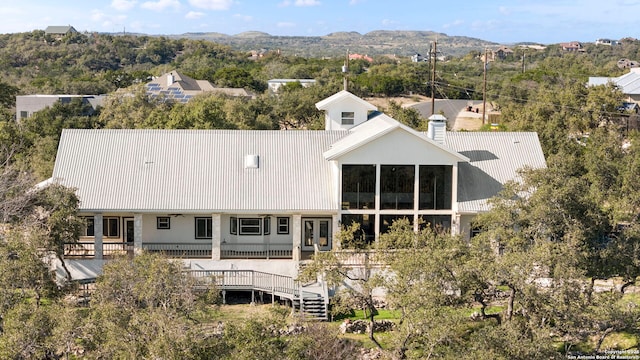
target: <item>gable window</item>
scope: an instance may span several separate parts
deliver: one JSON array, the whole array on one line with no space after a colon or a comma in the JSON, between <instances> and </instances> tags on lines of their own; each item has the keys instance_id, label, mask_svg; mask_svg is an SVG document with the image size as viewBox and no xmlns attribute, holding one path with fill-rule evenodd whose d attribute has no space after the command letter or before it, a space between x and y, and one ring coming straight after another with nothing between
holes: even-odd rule
<instances>
[{"instance_id":1,"label":"gable window","mask_svg":"<svg viewBox=\"0 0 640 360\"><path fill-rule=\"evenodd\" d=\"M107 237L108 238L119 238L119 225L120 221L119 217L105 217L103 220L103 236Z\"/></svg>"},{"instance_id":2,"label":"gable window","mask_svg":"<svg viewBox=\"0 0 640 360\"><path fill-rule=\"evenodd\" d=\"M374 209L375 205L376 179L376 165L342 165L342 210L353 209Z\"/></svg>"},{"instance_id":3,"label":"gable window","mask_svg":"<svg viewBox=\"0 0 640 360\"><path fill-rule=\"evenodd\" d=\"M92 217L83 217L82 219L84 220L85 224L84 228L83 228L80 236L92 237L95 236L94 227L94 217L90 216Z\"/></svg>"},{"instance_id":4,"label":"gable window","mask_svg":"<svg viewBox=\"0 0 640 360\"><path fill-rule=\"evenodd\" d=\"M280 234L289 234L289 218L287 217L278 217L277 220L277 233Z\"/></svg>"},{"instance_id":5,"label":"gable window","mask_svg":"<svg viewBox=\"0 0 640 360\"><path fill-rule=\"evenodd\" d=\"M170 217L157 217L157 229L170 229Z\"/></svg>"},{"instance_id":6,"label":"gable window","mask_svg":"<svg viewBox=\"0 0 640 360\"><path fill-rule=\"evenodd\" d=\"M354 124L355 114L354 112L342 112L341 115L341 124L344 125L352 125Z\"/></svg>"},{"instance_id":7,"label":"gable window","mask_svg":"<svg viewBox=\"0 0 640 360\"><path fill-rule=\"evenodd\" d=\"M20 117L23 118L27 118L29 117L29 113L26 111L20 111Z\"/></svg>"},{"instance_id":8,"label":"gable window","mask_svg":"<svg viewBox=\"0 0 640 360\"><path fill-rule=\"evenodd\" d=\"M262 231L262 219L258 218L239 218L239 235L261 235Z\"/></svg>"},{"instance_id":9,"label":"gable window","mask_svg":"<svg viewBox=\"0 0 640 360\"><path fill-rule=\"evenodd\" d=\"M212 217L195 217L195 239L212 239Z\"/></svg>"}]
</instances>

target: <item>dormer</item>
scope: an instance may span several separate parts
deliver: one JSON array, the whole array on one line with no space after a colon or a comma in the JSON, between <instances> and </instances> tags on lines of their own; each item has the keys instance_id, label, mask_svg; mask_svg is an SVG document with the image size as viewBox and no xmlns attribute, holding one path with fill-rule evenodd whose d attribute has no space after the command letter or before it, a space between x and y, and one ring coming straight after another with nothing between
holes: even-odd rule
<instances>
[{"instance_id":1,"label":"dormer","mask_svg":"<svg viewBox=\"0 0 640 360\"><path fill-rule=\"evenodd\" d=\"M318 110L325 111L325 130L348 130L367 121L370 112L377 111L377 107L369 103L347 91L343 90L315 104Z\"/></svg>"}]
</instances>

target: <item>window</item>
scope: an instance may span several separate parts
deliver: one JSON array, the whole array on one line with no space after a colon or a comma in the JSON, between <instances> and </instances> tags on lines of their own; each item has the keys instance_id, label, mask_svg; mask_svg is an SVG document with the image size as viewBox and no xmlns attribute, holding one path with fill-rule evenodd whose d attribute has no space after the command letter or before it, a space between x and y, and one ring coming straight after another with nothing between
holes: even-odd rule
<instances>
[{"instance_id":1,"label":"window","mask_svg":"<svg viewBox=\"0 0 640 360\"><path fill-rule=\"evenodd\" d=\"M355 117L354 112L342 112L341 115L342 120L341 124L344 125L353 125Z\"/></svg>"},{"instance_id":2,"label":"window","mask_svg":"<svg viewBox=\"0 0 640 360\"><path fill-rule=\"evenodd\" d=\"M415 165L382 165L380 173L380 209L413 209L414 199L414 193Z\"/></svg>"},{"instance_id":3,"label":"window","mask_svg":"<svg viewBox=\"0 0 640 360\"><path fill-rule=\"evenodd\" d=\"M451 227L451 215L421 215L422 223L419 225L421 230L422 229L427 226L431 227L434 231L450 231Z\"/></svg>"},{"instance_id":4,"label":"window","mask_svg":"<svg viewBox=\"0 0 640 360\"><path fill-rule=\"evenodd\" d=\"M342 209L374 209L375 205L376 177L376 165L342 165Z\"/></svg>"},{"instance_id":5,"label":"window","mask_svg":"<svg viewBox=\"0 0 640 360\"><path fill-rule=\"evenodd\" d=\"M380 215L380 232L381 234L388 233L391 228L392 225L398 220L404 219L408 221L410 225L413 225L413 215L412 215L406 214L408 215Z\"/></svg>"},{"instance_id":6,"label":"window","mask_svg":"<svg viewBox=\"0 0 640 360\"><path fill-rule=\"evenodd\" d=\"M263 234L265 235L269 235L270 233L271 222L271 218L269 217L265 217L263 220Z\"/></svg>"},{"instance_id":7,"label":"window","mask_svg":"<svg viewBox=\"0 0 640 360\"><path fill-rule=\"evenodd\" d=\"M119 217L105 217L103 220L103 236L110 238L119 238Z\"/></svg>"},{"instance_id":8,"label":"window","mask_svg":"<svg viewBox=\"0 0 640 360\"><path fill-rule=\"evenodd\" d=\"M170 229L170 217L157 217L157 229Z\"/></svg>"},{"instance_id":9,"label":"window","mask_svg":"<svg viewBox=\"0 0 640 360\"><path fill-rule=\"evenodd\" d=\"M230 220L230 234L236 235L238 230L238 221L237 217L231 217Z\"/></svg>"},{"instance_id":10,"label":"window","mask_svg":"<svg viewBox=\"0 0 640 360\"><path fill-rule=\"evenodd\" d=\"M20 111L20 117L23 118L27 118L29 117L29 113L26 111Z\"/></svg>"},{"instance_id":11,"label":"window","mask_svg":"<svg viewBox=\"0 0 640 360\"><path fill-rule=\"evenodd\" d=\"M434 165L421 165L419 171L419 209L433 209L438 210L451 209L452 197L452 166Z\"/></svg>"},{"instance_id":12,"label":"window","mask_svg":"<svg viewBox=\"0 0 640 360\"><path fill-rule=\"evenodd\" d=\"M356 232L354 240L358 241L362 241L368 244L374 243L375 237L375 216L367 214L343 214L341 220L342 226L351 226L354 222L360 225L360 230Z\"/></svg>"},{"instance_id":13,"label":"window","mask_svg":"<svg viewBox=\"0 0 640 360\"><path fill-rule=\"evenodd\" d=\"M95 236L94 229L95 229L94 224L94 217L82 217L85 222L85 226L82 231L80 236L84 236L91 237Z\"/></svg>"},{"instance_id":14,"label":"window","mask_svg":"<svg viewBox=\"0 0 640 360\"><path fill-rule=\"evenodd\" d=\"M262 219L258 218L239 218L239 235L260 235L262 228Z\"/></svg>"},{"instance_id":15,"label":"window","mask_svg":"<svg viewBox=\"0 0 640 360\"><path fill-rule=\"evenodd\" d=\"M195 217L195 239L212 239L212 218L208 217Z\"/></svg>"},{"instance_id":16,"label":"window","mask_svg":"<svg viewBox=\"0 0 640 360\"><path fill-rule=\"evenodd\" d=\"M287 217L278 217L277 220L277 233L280 234L289 234L289 218Z\"/></svg>"}]
</instances>

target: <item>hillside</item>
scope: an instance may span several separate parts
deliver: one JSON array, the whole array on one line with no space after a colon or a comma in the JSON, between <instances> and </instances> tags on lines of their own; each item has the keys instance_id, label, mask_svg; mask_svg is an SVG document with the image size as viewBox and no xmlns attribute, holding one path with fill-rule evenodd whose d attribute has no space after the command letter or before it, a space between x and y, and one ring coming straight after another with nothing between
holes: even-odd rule
<instances>
[{"instance_id":1,"label":"hillside","mask_svg":"<svg viewBox=\"0 0 640 360\"><path fill-rule=\"evenodd\" d=\"M418 53L426 54L432 42L437 39L439 49L444 55L461 56L473 50L481 51L488 46L496 46L496 43L474 38L462 36L449 36L445 34L429 31L386 31L381 30L370 32L363 35L357 32L337 32L322 36L275 36L261 32L246 32L234 35L228 35L217 33L188 33L177 35L168 35L167 37L177 39L182 38L207 40L228 45L239 51L245 51L261 49L279 50L286 55L295 55L309 57L336 56L345 54L348 49L351 53L358 53L370 55L394 55L406 57Z\"/></svg>"}]
</instances>

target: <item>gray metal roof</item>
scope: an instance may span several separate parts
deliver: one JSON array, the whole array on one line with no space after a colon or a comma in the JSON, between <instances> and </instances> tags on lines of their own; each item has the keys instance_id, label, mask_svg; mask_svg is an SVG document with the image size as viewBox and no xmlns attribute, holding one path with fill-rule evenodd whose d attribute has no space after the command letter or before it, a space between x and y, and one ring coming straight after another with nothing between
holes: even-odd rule
<instances>
[{"instance_id":1,"label":"gray metal roof","mask_svg":"<svg viewBox=\"0 0 640 360\"><path fill-rule=\"evenodd\" d=\"M109 210L180 212L269 212L302 210L335 211L339 206L333 196L330 163L323 158L322 152L347 132L302 131L165 130L63 130L53 177L64 185L77 188L82 210ZM244 169L245 155L259 155L259 169Z\"/></svg>"},{"instance_id":2,"label":"gray metal roof","mask_svg":"<svg viewBox=\"0 0 640 360\"><path fill-rule=\"evenodd\" d=\"M474 213L489 210L487 200L497 194L502 188L503 184L510 180L520 180L517 171L525 167L538 168L546 168L546 163L537 134L533 132L447 132L445 143L449 147L470 159L469 163L459 163L458 180L458 201L459 211Z\"/></svg>"},{"instance_id":3,"label":"gray metal roof","mask_svg":"<svg viewBox=\"0 0 640 360\"><path fill-rule=\"evenodd\" d=\"M336 212L339 208L333 183L331 163L323 154L335 144L342 146L351 131L260 130L63 130L53 175L54 179L64 185L76 188L84 211L109 211L183 213L243 212L265 214L283 212ZM447 132L444 147L460 153L458 199L460 212L474 213L488 210L487 199L497 194L506 181L517 178L517 170L525 166L537 168L547 166L536 133L472 132ZM259 155L258 169L245 168L245 155Z\"/></svg>"},{"instance_id":4,"label":"gray metal roof","mask_svg":"<svg viewBox=\"0 0 640 360\"><path fill-rule=\"evenodd\" d=\"M631 68L629 72L621 76L617 77L607 78L609 77L590 77L588 84L591 86L603 85L611 82L615 85L619 87L623 94L629 95L633 95L640 94L640 68Z\"/></svg>"}]
</instances>

